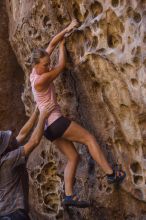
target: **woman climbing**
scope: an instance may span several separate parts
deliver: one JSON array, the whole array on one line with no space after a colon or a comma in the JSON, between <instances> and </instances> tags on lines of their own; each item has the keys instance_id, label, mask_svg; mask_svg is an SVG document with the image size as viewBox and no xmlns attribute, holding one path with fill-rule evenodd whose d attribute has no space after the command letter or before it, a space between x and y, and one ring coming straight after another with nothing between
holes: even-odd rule
<instances>
[{"instance_id":1,"label":"woman climbing","mask_svg":"<svg viewBox=\"0 0 146 220\"><path fill-rule=\"evenodd\" d=\"M63 30L52 39L48 46L46 50L42 49L37 49L33 52L32 57L33 69L31 74L30 79L35 100L40 111L44 109L49 109L49 107L52 103L56 104L54 109L49 116L47 120L47 125L44 132L45 137L49 140L52 141L67 158L68 160L64 173L65 191L65 197L63 203L64 205L69 206L84 207L88 204L86 202L78 200L73 191L73 185L76 171L79 160L79 155L73 143L74 142L78 142L87 145L89 152L93 158L100 166L105 173L107 177L108 183L121 183L124 179L126 175L124 171L113 170L110 166L96 141L95 137L85 129L77 123L75 121L71 121L67 118L62 115L61 111L56 99L53 81L64 70L66 62L65 55L65 51L64 38L66 34L71 32L75 28L77 24L76 20L73 20L68 27ZM60 41L59 50L59 59L58 63L54 68L50 68L50 56L52 52L55 48Z\"/></svg>"}]
</instances>

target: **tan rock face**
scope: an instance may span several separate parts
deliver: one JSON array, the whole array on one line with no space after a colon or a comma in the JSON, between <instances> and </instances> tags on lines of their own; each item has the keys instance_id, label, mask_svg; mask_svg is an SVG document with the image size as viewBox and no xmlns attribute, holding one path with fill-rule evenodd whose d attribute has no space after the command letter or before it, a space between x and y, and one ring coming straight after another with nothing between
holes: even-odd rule
<instances>
[{"instance_id":1,"label":"tan rock face","mask_svg":"<svg viewBox=\"0 0 146 220\"><path fill-rule=\"evenodd\" d=\"M102 172L93 162L84 146L77 146L82 157L82 160L79 166L76 184L77 191L81 197L93 199L95 200L94 208L91 215L89 210L82 211L81 215L89 219L89 216L98 216L99 219L107 218L116 219L143 219L146 217L145 212L141 211L145 208L141 201L146 201L146 145L145 141L146 131L146 114L145 110L146 104L146 79L145 75L146 65L146 3L144 0L134 1L123 0L95 1L80 0L66 1L55 0L43 1L16 1L6 2L10 20L10 41L18 59L26 75L25 91L23 95L23 101L28 115L30 113L34 104L30 88L29 78L29 74L31 70L30 60L31 52L33 48L47 45L51 37L64 27L69 22L71 17L76 17L81 24L67 40L68 60L69 60L68 69L55 81L58 100L62 107L63 113L78 121L94 134L110 161L118 160L127 172L127 178L122 187L124 191L119 194L116 190L107 184ZM60 212L60 193L62 190L62 174L57 175L63 171L64 158L58 154L54 153L54 146L44 140L40 147L32 154L29 160L29 168L33 170L30 175L30 187L31 197L30 201L33 218L40 214L42 220L47 216L54 216ZM57 50L52 57L55 63L57 59ZM120 208L119 206L123 207L122 214L118 212ZM59 168L57 172L56 167L57 163ZM99 209L95 207L104 207ZM45 155L45 158L40 155ZM135 200L136 197L139 201Z\"/></svg>"}]
</instances>

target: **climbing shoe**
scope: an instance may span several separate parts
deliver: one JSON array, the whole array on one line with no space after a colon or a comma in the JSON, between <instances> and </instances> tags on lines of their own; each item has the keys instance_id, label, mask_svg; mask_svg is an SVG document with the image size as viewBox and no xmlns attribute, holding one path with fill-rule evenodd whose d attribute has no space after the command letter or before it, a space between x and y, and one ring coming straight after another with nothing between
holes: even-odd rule
<instances>
[{"instance_id":1,"label":"climbing shoe","mask_svg":"<svg viewBox=\"0 0 146 220\"><path fill-rule=\"evenodd\" d=\"M121 184L125 178L126 176L126 172L123 171L119 166L120 165L116 165L113 170L113 172L114 173L105 175L107 176L107 180L109 184L115 184L113 183L120 184Z\"/></svg>"},{"instance_id":2,"label":"climbing shoe","mask_svg":"<svg viewBox=\"0 0 146 220\"><path fill-rule=\"evenodd\" d=\"M91 202L83 201L84 200L80 200L75 196L77 195L72 195L68 196L65 196L64 200L62 204L63 204L63 206L67 207L74 206L72 207L82 208L86 208L91 206Z\"/></svg>"}]
</instances>

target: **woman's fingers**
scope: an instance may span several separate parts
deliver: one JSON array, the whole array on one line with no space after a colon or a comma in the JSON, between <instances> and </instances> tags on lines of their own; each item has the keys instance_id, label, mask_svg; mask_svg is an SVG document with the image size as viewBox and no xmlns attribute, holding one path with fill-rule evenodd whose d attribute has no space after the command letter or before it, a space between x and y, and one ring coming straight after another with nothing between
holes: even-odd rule
<instances>
[{"instance_id":1,"label":"woman's fingers","mask_svg":"<svg viewBox=\"0 0 146 220\"><path fill-rule=\"evenodd\" d=\"M50 104L49 108L48 108L41 110L41 114L43 114L43 116L47 118L54 109L55 108L55 104L53 103L51 104Z\"/></svg>"},{"instance_id":2,"label":"woman's fingers","mask_svg":"<svg viewBox=\"0 0 146 220\"><path fill-rule=\"evenodd\" d=\"M67 28L68 33L69 32L78 25L78 21L76 19L72 20L72 21L68 27Z\"/></svg>"},{"instance_id":3,"label":"woman's fingers","mask_svg":"<svg viewBox=\"0 0 146 220\"><path fill-rule=\"evenodd\" d=\"M49 108L48 111L48 117L53 110L54 110L56 105L53 103L52 103Z\"/></svg>"}]
</instances>

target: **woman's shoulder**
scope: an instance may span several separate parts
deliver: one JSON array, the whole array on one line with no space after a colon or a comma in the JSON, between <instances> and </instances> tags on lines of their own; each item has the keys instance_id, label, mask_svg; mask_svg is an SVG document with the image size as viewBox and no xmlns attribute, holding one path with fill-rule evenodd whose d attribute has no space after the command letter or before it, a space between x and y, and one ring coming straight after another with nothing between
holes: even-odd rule
<instances>
[{"instance_id":1,"label":"woman's shoulder","mask_svg":"<svg viewBox=\"0 0 146 220\"><path fill-rule=\"evenodd\" d=\"M36 72L35 68L33 68L30 74L30 81L32 81L38 77L37 73Z\"/></svg>"}]
</instances>

